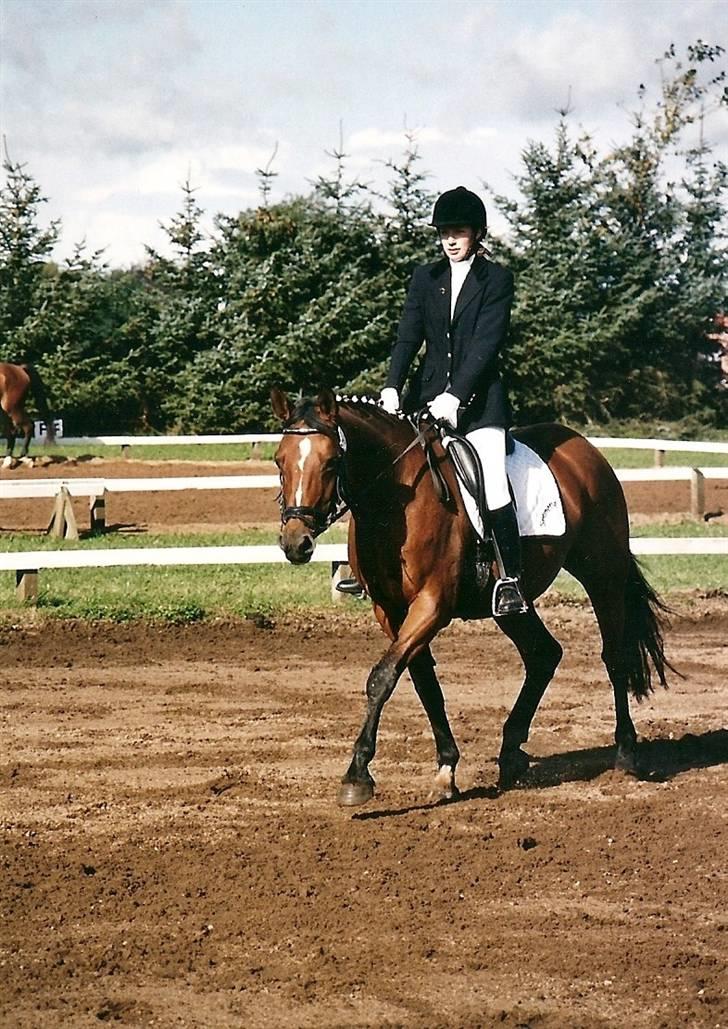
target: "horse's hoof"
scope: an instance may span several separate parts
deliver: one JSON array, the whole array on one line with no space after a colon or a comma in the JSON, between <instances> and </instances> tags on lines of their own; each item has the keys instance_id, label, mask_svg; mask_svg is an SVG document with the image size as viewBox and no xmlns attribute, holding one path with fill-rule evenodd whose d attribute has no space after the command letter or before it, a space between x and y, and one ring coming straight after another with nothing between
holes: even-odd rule
<instances>
[{"instance_id":1,"label":"horse's hoof","mask_svg":"<svg viewBox=\"0 0 728 1029\"><path fill-rule=\"evenodd\" d=\"M635 750L618 747L614 766L616 770L628 775L635 776L639 776L639 769Z\"/></svg>"},{"instance_id":2,"label":"horse's hoof","mask_svg":"<svg viewBox=\"0 0 728 1029\"><path fill-rule=\"evenodd\" d=\"M527 753L518 747L517 749L501 753L498 760L499 768L499 777L498 786L502 789L507 789L512 786L524 776L530 767L530 759Z\"/></svg>"},{"instance_id":3,"label":"horse's hoof","mask_svg":"<svg viewBox=\"0 0 728 1029\"><path fill-rule=\"evenodd\" d=\"M369 801L374 795L374 784L370 782L345 782L340 785L337 800L338 805L348 807L361 805Z\"/></svg>"},{"instance_id":4,"label":"horse's hoof","mask_svg":"<svg viewBox=\"0 0 728 1029\"><path fill-rule=\"evenodd\" d=\"M460 792L456 785L452 787L444 789L440 789L436 787L431 790L428 796L428 801L433 804L444 804L456 801L460 796Z\"/></svg>"},{"instance_id":5,"label":"horse's hoof","mask_svg":"<svg viewBox=\"0 0 728 1029\"><path fill-rule=\"evenodd\" d=\"M453 767L447 765L442 765L437 773L433 787L429 795L429 800L436 803L441 802L447 802L458 799L460 792L455 782Z\"/></svg>"},{"instance_id":6,"label":"horse's hoof","mask_svg":"<svg viewBox=\"0 0 728 1029\"><path fill-rule=\"evenodd\" d=\"M3 468L8 468L12 469L16 466L16 462L14 458L10 456L6 456L3 460L2 465Z\"/></svg>"}]
</instances>

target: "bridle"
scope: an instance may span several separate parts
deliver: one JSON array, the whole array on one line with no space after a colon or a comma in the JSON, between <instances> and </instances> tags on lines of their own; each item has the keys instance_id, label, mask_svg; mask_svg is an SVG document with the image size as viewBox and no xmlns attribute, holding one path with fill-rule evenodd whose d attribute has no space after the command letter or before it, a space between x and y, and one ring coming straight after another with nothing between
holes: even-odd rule
<instances>
[{"instance_id":1,"label":"bridle","mask_svg":"<svg viewBox=\"0 0 728 1029\"><path fill-rule=\"evenodd\" d=\"M351 503L346 499L345 472L346 439L340 426L336 424L338 433L336 463L336 486L327 510L309 506L284 506L282 489L278 495L278 501L281 512L281 526L285 525L290 519L300 519L309 529L315 539L351 509ZM416 433L415 437L405 449L392 460L391 465L386 467L373 478L363 492L367 492L395 465L419 444L426 448L425 439L427 433L434 429L443 428L438 421L432 420ZM282 435L319 435L334 436L325 429L307 428L283 428ZM417 421L429 414L429 412L420 412Z\"/></svg>"},{"instance_id":2,"label":"bridle","mask_svg":"<svg viewBox=\"0 0 728 1029\"><path fill-rule=\"evenodd\" d=\"M349 505L345 499L342 481L345 477L344 459L346 450L346 442L342 431L337 424L338 434L336 464L336 484L327 510L305 505L284 507L283 493L282 489L277 497L281 513L281 525L285 525L290 519L300 519L311 531L314 538L318 537L349 510ZM329 433L321 429L308 428L286 428L282 430L283 435L298 435L302 436L319 435L329 436Z\"/></svg>"}]
</instances>

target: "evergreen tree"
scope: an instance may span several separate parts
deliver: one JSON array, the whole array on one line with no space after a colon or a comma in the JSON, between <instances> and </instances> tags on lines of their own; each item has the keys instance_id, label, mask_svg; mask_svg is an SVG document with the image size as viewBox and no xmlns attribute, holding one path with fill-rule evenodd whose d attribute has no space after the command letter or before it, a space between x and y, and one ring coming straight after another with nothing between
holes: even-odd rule
<instances>
[{"instance_id":1,"label":"evergreen tree","mask_svg":"<svg viewBox=\"0 0 728 1029\"><path fill-rule=\"evenodd\" d=\"M52 250L58 239L61 223L53 219L45 229L41 224L40 211L47 199L24 165L13 162L5 152L2 165L6 181L0 189L0 356L6 360L16 361L21 359L36 360L39 355L32 350L21 353L16 336L18 329L39 311L44 276L54 272L48 266Z\"/></svg>"},{"instance_id":2,"label":"evergreen tree","mask_svg":"<svg viewBox=\"0 0 728 1029\"><path fill-rule=\"evenodd\" d=\"M650 109L642 87L629 141L600 157L588 135L574 142L563 114L553 150L540 143L530 142L523 154L524 170L517 180L521 196L517 201L495 198L510 225L510 238L496 247L516 273L517 295L513 323L513 341L507 355L507 374L521 422L553 417L582 424L589 420L636 416L647 411L652 417L681 418L700 408L704 417L714 417L721 402L706 329L717 312L725 307L727 274L721 226L724 213L725 170L718 164L708 169L709 148L705 143L687 159L688 173L680 190L667 180L666 164L680 155L684 129L695 121L697 105L710 96L724 104L723 72L706 82L700 79L700 63L717 59L722 50L701 44L689 51L694 64L685 68L669 50L660 96Z\"/></svg>"},{"instance_id":3,"label":"evergreen tree","mask_svg":"<svg viewBox=\"0 0 728 1029\"><path fill-rule=\"evenodd\" d=\"M168 224L160 223L174 251L171 259L147 247L149 258L144 268L145 290L137 296L135 319L145 327L141 345L130 351L129 359L144 387L145 401L144 423L146 427L161 431L182 425L187 414L180 409L176 379L200 353L207 350L217 342L214 326L219 290L200 223L204 212L196 201L194 189L188 180L183 183L181 209Z\"/></svg>"}]
</instances>

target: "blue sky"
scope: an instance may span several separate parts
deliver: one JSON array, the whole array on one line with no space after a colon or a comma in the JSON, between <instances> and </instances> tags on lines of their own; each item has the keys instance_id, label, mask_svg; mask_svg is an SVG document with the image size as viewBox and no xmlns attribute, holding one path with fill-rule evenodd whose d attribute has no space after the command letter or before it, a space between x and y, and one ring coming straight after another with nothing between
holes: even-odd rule
<instances>
[{"instance_id":1,"label":"blue sky","mask_svg":"<svg viewBox=\"0 0 728 1029\"><path fill-rule=\"evenodd\" d=\"M308 190L310 180L332 169L325 152L339 145L340 124L350 172L381 186L387 178L384 160L402 155L405 128L414 131L433 192L461 183L479 191L484 180L501 192L511 192L521 150L528 138L550 139L559 107L571 100L574 125L588 129L602 146L626 136L637 84L657 82L655 59L674 41L680 49L699 38L728 45L726 0L650 0L573 2L563 0L131 0L0 0L0 117L11 159L24 162L49 198L48 214L64 222L59 258L84 237L115 266L143 259L145 244L164 247L158 220L168 220L180 206L180 184L189 176L205 211L231 213L258 202L255 168L265 164L278 144L273 199ZM728 160L728 115L718 111L705 123L723 158Z\"/></svg>"}]
</instances>

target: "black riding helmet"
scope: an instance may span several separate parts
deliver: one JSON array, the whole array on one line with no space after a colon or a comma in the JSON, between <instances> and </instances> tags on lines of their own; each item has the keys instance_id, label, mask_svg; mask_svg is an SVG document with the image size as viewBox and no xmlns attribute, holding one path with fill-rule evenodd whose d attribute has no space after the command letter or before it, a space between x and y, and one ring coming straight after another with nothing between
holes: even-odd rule
<instances>
[{"instance_id":1,"label":"black riding helmet","mask_svg":"<svg viewBox=\"0 0 728 1029\"><path fill-rule=\"evenodd\" d=\"M484 236L487 224L487 219L485 207L481 199L474 193L462 185L441 194L435 203L430 224L438 228L455 225L466 226L471 226Z\"/></svg>"}]
</instances>

